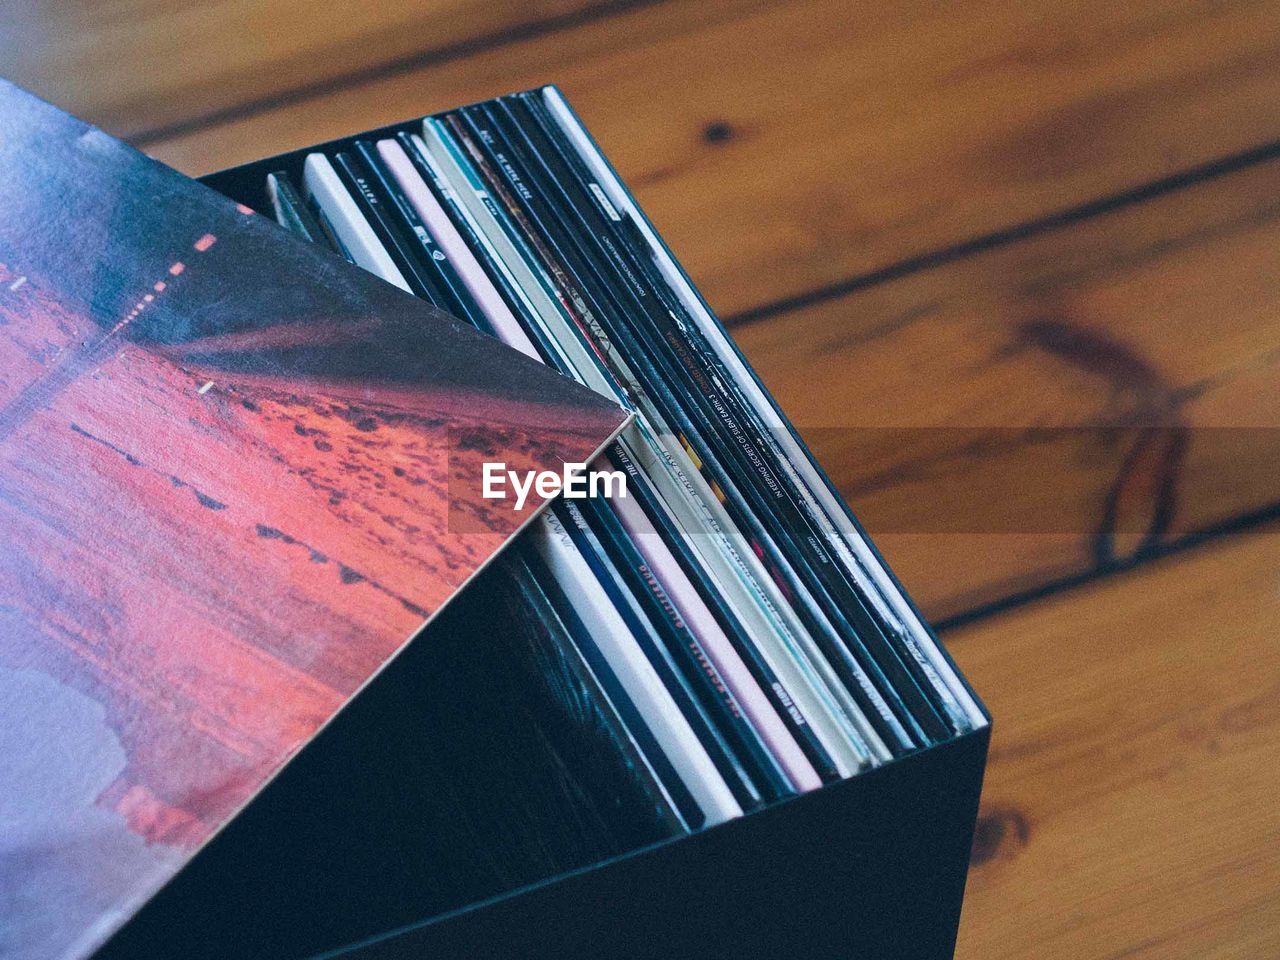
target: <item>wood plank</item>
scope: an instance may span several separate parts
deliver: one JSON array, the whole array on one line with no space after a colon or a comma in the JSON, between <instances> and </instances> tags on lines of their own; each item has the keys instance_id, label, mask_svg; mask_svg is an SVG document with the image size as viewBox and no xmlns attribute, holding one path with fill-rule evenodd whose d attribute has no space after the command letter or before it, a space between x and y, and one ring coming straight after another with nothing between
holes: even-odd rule
<instances>
[{"instance_id":1,"label":"wood plank","mask_svg":"<svg viewBox=\"0 0 1280 960\"><path fill-rule=\"evenodd\" d=\"M740 345L831 473L906 584L933 617L944 617L1116 561L1280 503L1280 193L1280 161L1236 172L1049 232L736 329Z\"/></svg>"},{"instance_id":2,"label":"wood plank","mask_svg":"<svg viewBox=\"0 0 1280 960\"><path fill-rule=\"evenodd\" d=\"M223 0L217 4L187 0L126 0L105 4L30 0L7 12L0 36L0 60L7 78L120 136L135 136L146 131L332 83L348 76L460 52L459 45L492 43L574 21L576 17L620 5L606 0L427 0L381 0L377 3L338 4L315 0Z\"/></svg>"},{"instance_id":3,"label":"wood plank","mask_svg":"<svg viewBox=\"0 0 1280 960\"><path fill-rule=\"evenodd\" d=\"M1107 195L1280 137L1280 21L1270 3L1085 2L1016 4L963 0L940 15L935 5L899 0L870 7L833 0L786 3L673 1L379 79L147 147L181 169L196 173L548 80L562 85L718 310L730 315L857 276L910 257Z\"/></svg>"},{"instance_id":4,"label":"wood plank","mask_svg":"<svg viewBox=\"0 0 1280 960\"><path fill-rule=\"evenodd\" d=\"M1280 955L1280 669L1280 527L1220 542L1072 591L1068 591L948 635L948 645L995 715L994 738L957 953L960 960L1051 960L1255 958Z\"/></svg>"}]
</instances>

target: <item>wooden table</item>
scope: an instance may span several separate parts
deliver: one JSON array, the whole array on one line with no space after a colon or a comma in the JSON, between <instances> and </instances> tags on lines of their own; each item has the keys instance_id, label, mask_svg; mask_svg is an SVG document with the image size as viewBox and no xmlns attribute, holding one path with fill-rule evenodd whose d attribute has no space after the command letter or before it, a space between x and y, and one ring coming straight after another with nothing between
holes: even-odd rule
<instances>
[{"instance_id":1,"label":"wooden table","mask_svg":"<svg viewBox=\"0 0 1280 960\"><path fill-rule=\"evenodd\" d=\"M0 17L0 71L191 174L550 80L565 90L931 616L998 720L958 952L967 959L1257 958L1280 955L1280 188L1280 10L1276 3L992 2L850 4L833 0L772 4L742 0L430 0L356 4L173 0L100 4L28 0Z\"/></svg>"}]
</instances>

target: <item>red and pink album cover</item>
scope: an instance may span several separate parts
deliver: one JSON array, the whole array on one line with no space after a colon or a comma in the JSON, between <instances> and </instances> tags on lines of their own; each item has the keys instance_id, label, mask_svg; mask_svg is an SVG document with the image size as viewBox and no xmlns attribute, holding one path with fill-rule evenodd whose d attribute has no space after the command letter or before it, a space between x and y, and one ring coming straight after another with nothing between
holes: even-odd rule
<instances>
[{"instance_id":1,"label":"red and pink album cover","mask_svg":"<svg viewBox=\"0 0 1280 960\"><path fill-rule=\"evenodd\" d=\"M541 506L518 512L481 496L482 462L502 461L515 470L553 469L590 459L625 423L624 411L512 350L12 86L0 84L0 953L7 958L79 958L91 954L219 830Z\"/></svg>"}]
</instances>

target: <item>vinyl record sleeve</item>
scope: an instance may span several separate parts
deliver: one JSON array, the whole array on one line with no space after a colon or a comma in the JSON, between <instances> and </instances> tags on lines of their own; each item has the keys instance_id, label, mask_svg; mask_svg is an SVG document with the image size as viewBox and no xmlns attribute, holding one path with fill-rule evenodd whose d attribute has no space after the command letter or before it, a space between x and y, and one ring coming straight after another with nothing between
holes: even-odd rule
<instances>
[{"instance_id":1,"label":"vinyl record sleeve","mask_svg":"<svg viewBox=\"0 0 1280 960\"><path fill-rule=\"evenodd\" d=\"M470 206L483 226L486 216L501 258L509 265L525 268L548 306L537 314L563 360L559 367L605 395L637 405L637 431L621 439L624 449L632 438L650 437L633 448L644 474L667 489L667 508L681 512L673 517L688 543L718 572L716 591L735 590L732 609L746 620L759 643L788 645L772 663L771 670L790 673L787 698L804 714L806 726L818 734L824 755L835 759L838 775L849 775L866 761L857 735L831 697L841 694L833 673L825 679L817 672L826 666L818 655L810 659L800 648L811 643L746 540L741 537L668 424L665 412L650 393L666 397L670 409L672 386L660 377L642 381L636 371L649 363L644 349L614 338L626 329L612 327L604 336L594 323L576 324L572 320L579 301L565 290L557 303L548 299L557 284L515 222L491 198L504 192L500 184L486 179L494 170L471 151L453 113L425 119L424 136L434 158L458 181L458 196L471 184ZM706 529L719 544L709 552L697 551L704 539L686 532ZM476 198L487 198L477 207Z\"/></svg>"},{"instance_id":2,"label":"vinyl record sleeve","mask_svg":"<svg viewBox=\"0 0 1280 960\"><path fill-rule=\"evenodd\" d=\"M0 955L19 959L88 956L232 817L540 507L537 501L520 513L480 495L483 461L529 471L589 461L628 419L616 405L135 151L10 85L0 87L0 442L0 912Z\"/></svg>"},{"instance_id":3,"label":"vinyl record sleeve","mask_svg":"<svg viewBox=\"0 0 1280 960\"><path fill-rule=\"evenodd\" d=\"M491 124L505 116L518 132L540 138L525 151L550 162L540 179L549 195L553 184L560 192L560 203L580 219L580 231L589 248L592 237L605 238L596 251L596 267L608 278L601 285L607 290L635 289L640 294L613 314L613 322L627 325L628 356L636 358L637 371L664 394L669 422L698 449L698 463L713 487L724 493L723 505L767 565L772 578L787 583L787 592L803 622L862 711L874 723L884 714L896 726L876 731L888 739L903 728L845 643L875 631L879 628L865 618L853 627L844 613L860 608L857 596L842 596L843 604L830 599L824 610L812 605L808 586L796 576L799 571L815 573L832 563L795 565L778 547L810 542L804 531L788 522L770 494L783 491L769 464L779 462L764 450L768 431L750 436L751 412L729 394L733 380L718 368L688 372L696 357L705 361L708 351L687 314L682 321L667 322L683 314L683 306L674 300L645 251L634 248L638 238L620 227L627 222L605 215L591 181L581 178L582 168L552 159L557 150L547 131L536 128L537 115L518 116L538 102L526 94L464 109L459 113L484 117L475 124ZM864 644L857 640L862 659L880 679L880 687L897 703L894 683L887 681ZM494 127L476 126L482 142L505 142L504 135ZM751 482L758 471L774 480L759 490ZM876 649L894 665L899 660L884 642ZM640 321L645 314L658 325L650 328L646 341ZM536 183L523 194L536 195L540 186ZM738 457L747 448L756 451L754 457ZM719 403L706 402L713 393L722 396ZM905 704L897 704L909 720L911 714ZM611 337L622 340L615 326L611 326ZM900 669L895 675L902 685L904 676ZM826 588L816 585L826 599ZM524 174L529 182L540 178Z\"/></svg>"}]
</instances>

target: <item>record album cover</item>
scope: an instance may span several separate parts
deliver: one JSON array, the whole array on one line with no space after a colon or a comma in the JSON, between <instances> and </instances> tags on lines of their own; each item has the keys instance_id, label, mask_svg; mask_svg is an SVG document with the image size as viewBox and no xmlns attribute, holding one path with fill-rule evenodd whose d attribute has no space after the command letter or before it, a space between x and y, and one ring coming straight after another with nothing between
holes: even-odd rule
<instances>
[{"instance_id":1,"label":"record album cover","mask_svg":"<svg viewBox=\"0 0 1280 960\"><path fill-rule=\"evenodd\" d=\"M242 807L540 506L537 496L522 513L482 497L481 464L498 460L514 470L551 469L591 459L625 422L623 410L534 362L18 89L0 83L0 780L0 956L79 958L90 954Z\"/></svg>"}]
</instances>

